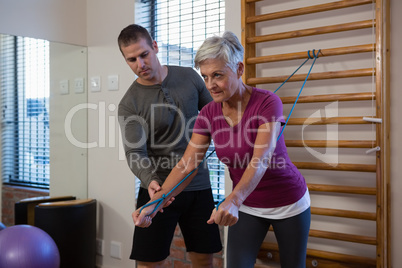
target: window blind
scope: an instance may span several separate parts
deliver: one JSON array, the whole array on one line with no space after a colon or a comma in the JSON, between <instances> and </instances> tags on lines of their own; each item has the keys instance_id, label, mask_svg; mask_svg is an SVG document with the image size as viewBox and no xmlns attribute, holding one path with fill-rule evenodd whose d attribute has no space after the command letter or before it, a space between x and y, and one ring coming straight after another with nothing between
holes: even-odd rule
<instances>
[{"instance_id":1,"label":"window blind","mask_svg":"<svg viewBox=\"0 0 402 268\"><path fill-rule=\"evenodd\" d=\"M0 35L0 48L1 62L0 66L1 92L2 99L1 103L2 111L1 131L2 149L2 174L3 182L7 183L48 188L49 184L49 68L49 41L23 37Z\"/></svg>"},{"instance_id":2,"label":"window blind","mask_svg":"<svg viewBox=\"0 0 402 268\"><path fill-rule=\"evenodd\" d=\"M136 7L136 23L141 25L147 28L153 38L158 44L159 50L158 57L162 65L176 65L190 67L194 67L194 58L198 49L206 38L215 35L221 34L225 29L225 0L142 0ZM224 197L224 166L218 159L215 153L209 157L208 161L212 190L216 203ZM207 155L215 149L212 142Z\"/></svg>"}]
</instances>

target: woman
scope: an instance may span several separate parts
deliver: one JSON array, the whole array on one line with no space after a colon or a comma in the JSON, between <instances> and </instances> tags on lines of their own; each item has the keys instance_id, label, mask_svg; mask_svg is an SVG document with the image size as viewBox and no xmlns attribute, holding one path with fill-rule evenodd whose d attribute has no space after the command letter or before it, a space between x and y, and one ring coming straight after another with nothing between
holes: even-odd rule
<instances>
[{"instance_id":1,"label":"woman","mask_svg":"<svg viewBox=\"0 0 402 268\"><path fill-rule=\"evenodd\" d=\"M194 169L204 156L211 139L213 138L218 158L228 167L233 185L233 190L220 205L218 209L214 209L208 223L229 226L227 253L227 268L242 268L253 267L260 247L270 226L272 224L279 247L281 268L305 267L307 242L310 225L310 198L304 177L291 162L288 156L283 136L277 139L284 122L281 99L271 92L245 85L241 78L244 71L243 57L244 49L236 36L230 32L225 32L222 37L213 37L206 39L198 51L195 60L195 65L199 70L214 101L206 105L197 117L190 142L183 157L167 178L160 191L154 196L153 201L168 193ZM133 213L133 219L137 226L146 227L151 225L155 204ZM191 181L191 175L163 200L163 205L178 193ZM160 205L157 210L164 206Z\"/></svg>"}]
</instances>

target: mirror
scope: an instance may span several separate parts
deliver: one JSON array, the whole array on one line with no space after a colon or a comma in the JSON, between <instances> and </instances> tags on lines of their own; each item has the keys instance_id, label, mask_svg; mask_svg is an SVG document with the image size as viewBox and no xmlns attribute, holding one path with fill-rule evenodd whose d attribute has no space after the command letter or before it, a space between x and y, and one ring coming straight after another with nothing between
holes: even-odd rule
<instances>
[{"instance_id":1,"label":"mirror","mask_svg":"<svg viewBox=\"0 0 402 268\"><path fill-rule=\"evenodd\" d=\"M50 175L50 196L69 195L73 195L79 198L87 198L88 194L87 183L87 136L87 92L87 48L80 46L47 41L41 40L48 46L45 53L48 53L48 76L44 75L48 81L43 82L48 85L48 92L41 95L37 95L33 97L25 96L27 103L47 103L42 110L48 110L48 133L38 134L38 140L44 136L49 135L49 154L46 159L42 159L41 163L32 162L32 165L48 164L48 171ZM25 88L29 88L31 83L38 82L28 79L18 79L18 81L23 80L26 84ZM29 152L29 157L36 160L34 152ZM13 38L13 36L7 35L0 35L1 38ZM38 71L43 71L43 65L38 64ZM33 116L39 116L39 113Z\"/></svg>"}]
</instances>

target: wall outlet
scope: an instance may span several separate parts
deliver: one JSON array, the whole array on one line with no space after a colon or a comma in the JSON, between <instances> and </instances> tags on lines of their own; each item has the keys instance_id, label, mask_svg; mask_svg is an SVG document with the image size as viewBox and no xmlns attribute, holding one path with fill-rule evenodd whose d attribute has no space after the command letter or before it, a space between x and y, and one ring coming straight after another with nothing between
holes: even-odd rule
<instances>
[{"instance_id":1,"label":"wall outlet","mask_svg":"<svg viewBox=\"0 0 402 268\"><path fill-rule=\"evenodd\" d=\"M112 258L121 259L122 259L121 254L121 244L120 242L112 241L111 240L110 255Z\"/></svg>"},{"instance_id":2,"label":"wall outlet","mask_svg":"<svg viewBox=\"0 0 402 268\"><path fill-rule=\"evenodd\" d=\"M69 94L69 80L62 80L59 82L60 92L61 95L65 95Z\"/></svg>"},{"instance_id":3,"label":"wall outlet","mask_svg":"<svg viewBox=\"0 0 402 268\"><path fill-rule=\"evenodd\" d=\"M118 75L109 75L108 78L108 89L111 90L118 90L119 88Z\"/></svg>"},{"instance_id":4,"label":"wall outlet","mask_svg":"<svg viewBox=\"0 0 402 268\"><path fill-rule=\"evenodd\" d=\"M104 256L104 241L100 239L96 239L96 254L102 256Z\"/></svg>"}]
</instances>

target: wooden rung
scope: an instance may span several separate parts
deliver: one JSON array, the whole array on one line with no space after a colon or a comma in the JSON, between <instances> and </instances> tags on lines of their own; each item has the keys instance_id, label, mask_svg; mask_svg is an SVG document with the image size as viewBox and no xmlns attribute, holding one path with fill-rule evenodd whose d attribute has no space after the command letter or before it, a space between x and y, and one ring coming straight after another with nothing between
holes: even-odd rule
<instances>
[{"instance_id":1,"label":"wooden rung","mask_svg":"<svg viewBox=\"0 0 402 268\"><path fill-rule=\"evenodd\" d=\"M337 232L333 232L318 230L314 230L310 229L309 234L309 236L314 237L327 239L343 241L358 243L364 244L375 245L377 244L377 241L375 237L357 235L341 233Z\"/></svg>"},{"instance_id":2,"label":"wooden rung","mask_svg":"<svg viewBox=\"0 0 402 268\"><path fill-rule=\"evenodd\" d=\"M272 34L260 36L250 37L246 38L247 45L248 44L258 43L279 40L309 36L325 34L346 31L362 29L370 28L375 27L375 20L364 20L366 21L361 21L349 23L334 25L304 29L286 32Z\"/></svg>"},{"instance_id":3,"label":"wooden rung","mask_svg":"<svg viewBox=\"0 0 402 268\"><path fill-rule=\"evenodd\" d=\"M327 239L343 241L358 243L365 244L374 245L378 244L375 237L365 236L350 234L335 232L309 229L309 236L314 237ZM269 231L273 232L274 230L272 226L269 229Z\"/></svg>"},{"instance_id":4,"label":"wooden rung","mask_svg":"<svg viewBox=\"0 0 402 268\"><path fill-rule=\"evenodd\" d=\"M323 4L299 8L272 13L254 16L251 16L246 19L246 23L253 23L265 21L290 17L294 16L310 14L327 11L350 7L367 4L372 4L372 0L349 0L347 1L341 1ZM246 1L249 2L255 2L253 1Z\"/></svg>"},{"instance_id":5,"label":"wooden rung","mask_svg":"<svg viewBox=\"0 0 402 268\"><path fill-rule=\"evenodd\" d=\"M375 68L366 68L364 69L356 69L350 70L336 71L316 73L311 73L308 78L308 80L315 80L334 79L343 78L364 77L371 76L375 75ZM258 84L281 83L285 81L290 75L285 76L267 77L256 77L247 79L247 84L254 85ZM286 82L304 81L307 75L308 74L295 74Z\"/></svg>"},{"instance_id":6,"label":"wooden rung","mask_svg":"<svg viewBox=\"0 0 402 268\"><path fill-rule=\"evenodd\" d=\"M323 163L301 162L293 162L293 163L297 168L301 169L322 170L343 171L349 171L370 172L376 172L376 165L360 164L350 164L340 163L336 164L336 163L331 164Z\"/></svg>"},{"instance_id":7,"label":"wooden rung","mask_svg":"<svg viewBox=\"0 0 402 268\"><path fill-rule=\"evenodd\" d=\"M375 44L366 44L364 45L360 45L344 47L324 49L321 49L320 53L319 53L318 57L344 55L358 53L375 52ZM282 54L263 56L246 58L246 64L258 64L263 63L283 61L290 60L304 59L308 58L307 50L303 52L299 52Z\"/></svg>"},{"instance_id":8,"label":"wooden rung","mask_svg":"<svg viewBox=\"0 0 402 268\"><path fill-rule=\"evenodd\" d=\"M344 210L336 209L325 208L311 207L311 214L315 215L328 216L340 217L358 219L365 220L376 221L376 213L365 212L359 211Z\"/></svg>"},{"instance_id":9,"label":"wooden rung","mask_svg":"<svg viewBox=\"0 0 402 268\"><path fill-rule=\"evenodd\" d=\"M286 146L289 147L312 147L333 148L372 148L376 147L376 141L372 140L285 140Z\"/></svg>"},{"instance_id":10,"label":"wooden rung","mask_svg":"<svg viewBox=\"0 0 402 268\"><path fill-rule=\"evenodd\" d=\"M355 264L359 264L359 267L365 267L367 268L372 267L376 267L376 260L375 258L371 258L360 256L343 254L339 253L329 252L318 250L311 249L307 249L307 256L310 258L324 259L334 261L335 263L342 262L347 264L347 266L354 263Z\"/></svg>"},{"instance_id":11,"label":"wooden rung","mask_svg":"<svg viewBox=\"0 0 402 268\"><path fill-rule=\"evenodd\" d=\"M246 3L250 3L259 2L263 0L246 0Z\"/></svg>"},{"instance_id":12,"label":"wooden rung","mask_svg":"<svg viewBox=\"0 0 402 268\"><path fill-rule=\"evenodd\" d=\"M361 93L356 93L334 94L316 95L304 96L300 96L298 100L298 103L311 103L322 102L345 101L361 101L374 100L376 99L375 92L363 92ZM283 104L293 104L296 100L296 96L291 96L289 97L280 97L282 101Z\"/></svg>"},{"instance_id":13,"label":"wooden rung","mask_svg":"<svg viewBox=\"0 0 402 268\"><path fill-rule=\"evenodd\" d=\"M311 191L325 192L340 193L353 194L372 195L376 195L376 188L370 187L365 187L345 186L336 185L316 184L308 184L308 189Z\"/></svg>"},{"instance_id":14,"label":"wooden rung","mask_svg":"<svg viewBox=\"0 0 402 268\"><path fill-rule=\"evenodd\" d=\"M362 119L364 118L362 117L341 117L317 118L313 117L315 118L290 118L288 122L288 125L316 125L337 124L372 124L372 123Z\"/></svg>"},{"instance_id":15,"label":"wooden rung","mask_svg":"<svg viewBox=\"0 0 402 268\"><path fill-rule=\"evenodd\" d=\"M376 267L376 258L371 258L360 256L343 254L339 253L311 249L307 248L307 257L315 259L323 259L333 261L337 263L341 262L349 265L356 264L361 266L359 267ZM269 251L267 252L273 251L278 252L278 248L277 244L267 242L263 242L261 246L260 251ZM344 267L337 265L333 267ZM262 254L265 255L267 254Z\"/></svg>"}]
</instances>

